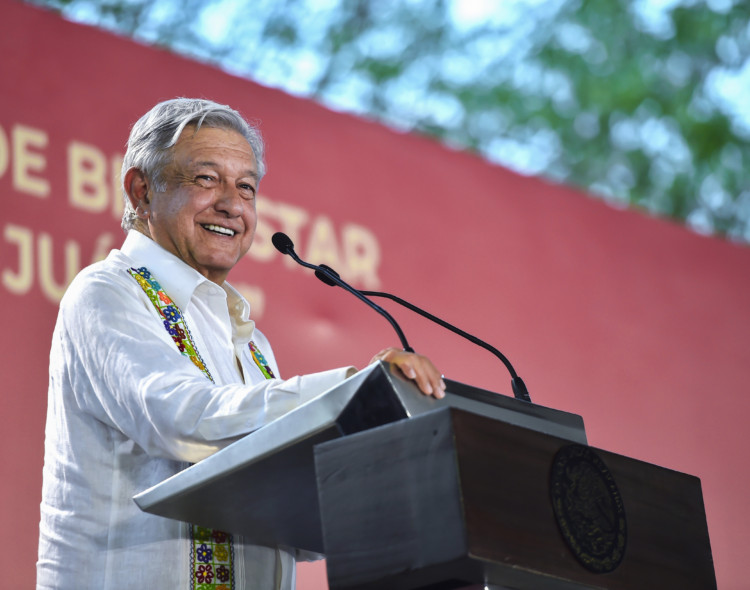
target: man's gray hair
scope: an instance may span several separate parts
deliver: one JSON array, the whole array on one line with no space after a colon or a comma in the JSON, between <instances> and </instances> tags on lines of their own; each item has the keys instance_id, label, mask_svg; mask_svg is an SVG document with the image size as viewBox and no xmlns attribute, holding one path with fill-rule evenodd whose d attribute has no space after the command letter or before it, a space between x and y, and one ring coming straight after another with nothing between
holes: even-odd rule
<instances>
[{"instance_id":1,"label":"man's gray hair","mask_svg":"<svg viewBox=\"0 0 750 590\"><path fill-rule=\"evenodd\" d=\"M170 163L173 148L186 126L195 126L196 130L202 126L237 131L247 140L255 156L259 182L265 173L264 152L264 144L259 130L248 122L235 110L228 106L201 99L177 98L159 103L137 121L132 128L128 141L122 167L122 179L130 168L140 169L150 181L155 191L166 191L166 181L163 175L164 168ZM124 194L124 208L121 226L126 232L136 226L138 218L125 191Z\"/></svg>"}]
</instances>

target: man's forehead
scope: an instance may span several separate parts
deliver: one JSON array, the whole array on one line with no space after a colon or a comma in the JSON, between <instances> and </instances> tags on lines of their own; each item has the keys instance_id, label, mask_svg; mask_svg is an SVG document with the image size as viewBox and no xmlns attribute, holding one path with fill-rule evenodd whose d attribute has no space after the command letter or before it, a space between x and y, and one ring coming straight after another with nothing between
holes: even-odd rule
<instances>
[{"instance_id":1,"label":"man's forehead","mask_svg":"<svg viewBox=\"0 0 750 590\"><path fill-rule=\"evenodd\" d=\"M228 157L248 161L248 172L256 176L257 162L252 148L245 136L234 130L211 127L202 127L197 130L193 128L186 128L179 137L173 149L173 153L176 158L192 166L207 166L216 167L224 165Z\"/></svg>"},{"instance_id":2,"label":"man's forehead","mask_svg":"<svg viewBox=\"0 0 750 590\"><path fill-rule=\"evenodd\" d=\"M196 144L205 145L231 145L249 150L252 154L252 147L247 138L238 131L230 128L214 127L204 125L198 128L194 125L189 125L184 128L175 142L175 146Z\"/></svg>"}]
</instances>

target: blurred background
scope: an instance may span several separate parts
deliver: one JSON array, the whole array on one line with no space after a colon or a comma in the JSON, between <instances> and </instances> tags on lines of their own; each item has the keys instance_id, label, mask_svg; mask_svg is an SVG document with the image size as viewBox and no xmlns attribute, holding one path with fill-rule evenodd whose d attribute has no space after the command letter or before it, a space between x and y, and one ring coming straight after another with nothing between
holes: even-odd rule
<instances>
[{"instance_id":1,"label":"blurred background","mask_svg":"<svg viewBox=\"0 0 750 590\"><path fill-rule=\"evenodd\" d=\"M243 1L147 0L34 2L1 0L0 60L0 193L6 205L0 214L0 355L9 369L4 373L0 467L10 483L0 488L0 524L14 535L12 548L0 555L1 587L32 588L36 555L49 344L60 298L73 275L121 243L119 169L129 126L157 101L176 96L202 96L230 104L260 123L269 147L269 171L258 205L261 220L252 250L239 264L231 281L247 295L286 375L367 361L377 349L395 342L388 325L351 298L326 288L274 250L269 239L274 231L290 232L303 258L337 268L356 288L378 288L398 294L501 348L525 379L535 403L583 415L590 445L700 477L720 590L745 590L750 448L748 444L750 341L750 113L750 2L438 0ZM507 395L510 383L503 366L419 318L394 311L415 348L434 359L449 378ZM327 588L324 564L301 565L300 590Z\"/></svg>"},{"instance_id":2,"label":"blurred background","mask_svg":"<svg viewBox=\"0 0 750 590\"><path fill-rule=\"evenodd\" d=\"M536 175L581 188L617 207L632 207L677 220L699 233L716 235L747 244L750 237L750 3L732 0L151 0L36 0L34 4L57 10L67 19L93 25L215 65L227 72L319 102L332 109L358 114L396 129L426 134L456 148L475 151L485 158L525 175Z\"/></svg>"}]
</instances>

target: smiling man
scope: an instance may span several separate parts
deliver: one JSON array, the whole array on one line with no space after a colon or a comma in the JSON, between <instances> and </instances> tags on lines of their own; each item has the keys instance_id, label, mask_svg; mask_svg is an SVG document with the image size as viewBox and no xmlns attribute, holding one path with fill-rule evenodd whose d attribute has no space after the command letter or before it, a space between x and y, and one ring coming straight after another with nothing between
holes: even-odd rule
<instances>
[{"instance_id":1,"label":"smiling man","mask_svg":"<svg viewBox=\"0 0 750 590\"><path fill-rule=\"evenodd\" d=\"M171 160L162 172L163 181L152 188L145 172L132 166L125 172L124 183L130 200L141 222L137 228L152 238L155 242L217 284L222 284L231 269L250 247L256 227L256 213L255 202L259 177L256 158L247 139L236 131L225 129L191 125L181 133L172 149Z\"/></svg>"},{"instance_id":2,"label":"smiling man","mask_svg":"<svg viewBox=\"0 0 750 590\"><path fill-rule=\"evenodd\" d=\"M356 371L350 366L282 381L269 342L251 321L249 303L225 280L233 267L251 246L256 225L256 194L265 169L261 136L234 109L205 100L175 99L157 105L133 126L121 174L126 197L123 226L128 234L121 248L78 274L62 300L52 343L37 585L38 589L124 588L217 589L288 589L294 586L295 557L292 549L249 546L232 535L142 513L132 501L132 496L202 459L341 382ZM445 385L438 371L427 358L388 347L372 359L390 361L427 395L444 396Z\"/></svg>"}]
</instances>

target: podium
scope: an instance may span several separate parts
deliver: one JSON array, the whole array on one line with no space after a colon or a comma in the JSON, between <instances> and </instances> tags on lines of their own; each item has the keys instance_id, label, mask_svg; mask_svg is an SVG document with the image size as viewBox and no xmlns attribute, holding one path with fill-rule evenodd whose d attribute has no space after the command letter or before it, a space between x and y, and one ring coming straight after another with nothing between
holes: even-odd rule
<instances>
[{"instance_id":1,"label":"podium","mask_svg":"<svg viewBox=\"0 0 750 590\"><path fill-rule=\"evenodd\" d=\"M134 498L143 511L243 535L247 542L271 546L282 545L326 557L329 585L333 589L447 590L475 585L519 589L710 589L716 586L700 483L698 478L587 446L582 417L487 392L448 380L446 398L438 400L421 395L412 383L391 372L389 365L377 362L331 390Z\"/></svg>"}]
</instances>

